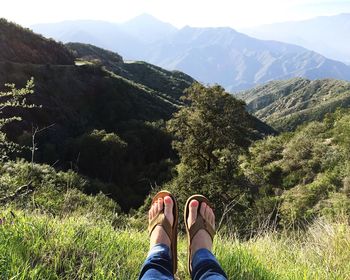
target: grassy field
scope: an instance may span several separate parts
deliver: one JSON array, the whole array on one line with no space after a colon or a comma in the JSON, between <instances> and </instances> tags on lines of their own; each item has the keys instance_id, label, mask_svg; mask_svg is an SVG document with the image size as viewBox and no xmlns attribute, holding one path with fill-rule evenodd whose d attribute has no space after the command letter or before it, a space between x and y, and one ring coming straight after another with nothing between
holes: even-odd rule
<instances>
[{"instance_id":1,"label":"grassy field","mask_svg":"<svg viewBox=\"0 0 350 280\"><path fill-rule=\"evenodd\" d=\"M136 279L148 248L147 234L128 229L117 230L102 221L94 222L85 217L78 216L60 219L42 215L26 214L22 212L15 212L16 218L12 217L8 211L0 211L7 219L0 227L0 279ZM224 269L227 273L230 279L328 279L350 279L350 226L346 223L328 223L318 222L305 233L295 233L291 235L272 233L262 235L249 241L241 242L234 238L216 237L215 252ZM179 279L189 279L186 272L186 239L179 237L179 268L178 275Z\"/></svg>"}]
</instances>

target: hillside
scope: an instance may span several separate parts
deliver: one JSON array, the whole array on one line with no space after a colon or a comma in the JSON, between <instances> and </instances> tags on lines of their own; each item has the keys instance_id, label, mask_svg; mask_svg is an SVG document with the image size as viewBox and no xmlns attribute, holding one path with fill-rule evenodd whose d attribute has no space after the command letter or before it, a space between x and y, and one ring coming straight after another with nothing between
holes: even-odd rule
<instances>
[{"instance_id":1,"label":"hillside","mask_svg":"<svg viewBox=\"0 0 350 280\"><path fill-rule=\"evenodd\" d=\"M58 168L73 168L80 171L84 175L107 182L109 187L105 189L115 200L120 200L122 208L128 210L131 206L141 204L150 187L148 181L139 181L145 177L152 181L160 181L167 179L161 173L167 170L158 169L159 162L174 157L168 136L157 126L145 123L169 118L177 109L176 105L158 94L128 80L110 74L94 66L80 66L36 65L5 63L0 63L1 83L9 81L14 82L19 86L31 76L35 76L35 94L27 99L35 104L40 104L43 108L17 112L24 118L23 122L10 124L6 129L10 138L24 145L30 145L33 126L41 128L54 125L36 137L39 148L35 155L35 161L53 164ZM110 152L102 140L94 142L96 153L91 153L88 146L84 146L85 141L91 141L94 136L89 134L96 128L100 131L103 138L104 131L111 132L121 136L123 140L127 141L127 149L121 152L126 154L120 159L119 152L116 156L126 164L121 167L119 162L115 167L118 171L113 180L105 171L102 162ZM95 163L87 165L84 157ZM27 152L23 156L29 160L31 154ZM122 193L117 185L121 186L125 189ZM97 192L101 186L89 191ZM134 187L129 189L130 184Z\"/></svg>"},{"instance_id":2,"label":"hillside","mask_svg":"<svg viewBox=\"0 0 350 280\"><path fill-rule=\"evenodd\" d=\"M24 63L43 64L53 64L70 65L74 64L73 56L63 45L58 43L53 40L50 40L36 34L29 30L9 22L2 18L0 18L0 61L7 61Z\"/></svg>"},{"instance_id":3,"label":"hillside","mask_svg":"<svg viewBox=\"0 0 350 280\"><path fill-rule=\"evenodd\" d=\"M274 81L239 94L238 97L244 100L247 104L247 109L257 117L271 125L276 129L281 131L292 130L302 123L317 120L321 120L328 112L333 112L338 108L345 108L350 107L350 83L345 81L333 80L329 79L312 81L305 79L300 78L283 81Z\"/></svg>"},{"instance_id":4,"label":"hillside","mask_svg":"<svg viewBox=\"0 0 350 280\"><path fill-rule=\"evenodd\" d=\"M332 16L323 16L301 21L284 22L260 26L248 29L244 29L241 31L260 39L265 39L276 40L292 44L296 44L320 53L325 56L333 59L350 63L350 52L348 46L350 43L350 36L347 35L350 33L350 14L344 14L346 13Z\"/></svg>"},{"instance_id":5,"label":"hillside","mask_svg":"<svg viewBox=\"0 0 350 280\"><path fill-rule=\"evenodd\" d=\"M23 121L10 124L5 129L10 139L21 144L30 145L32 134L35 127L43 128L49 126L51 127L36 137L37 144L40 148L35 152L35 161L53 164L60 169L72 168L87 176L107 182L108 186L102 187L116 200L122 199L121 206L127 210L142 203L151 186L149 182L162 182L169 179L168 167L172 164L170 159L177 159L170 145L171 139L164 131L162 121L170 118L181 103L178 98L194 80L188 76L178 72L173 73L148 64L138 63L124 64L122 57L117 54L109 52L90 46L79 47L80 55L71 51L65 46L49 40L3 20L0 24L2 42L12 42L12 38L16 38L16 43L11 48L12 57L8 53L9 48L0 49L0 90L6 90L4 83L14 83L21 88L31 76L35 78L35 94L29 97L29 101L43 106L32 110L5 109L4 116L10 115L15 112L23 117ZM107 172L101 161L106 158L113 146L101 140L111 135L121 141L123 149L114 155L122 162L115 165L116 172L113 179L110 171ZM64 64L59 54L67 54L70 59L69 63ZM86 143L94 143L96 153L92 154ZM84 158L89 157L95 164L84 165ZM30 153L27 149L21 156L30 159ZM102 185L87 191L95 193L101 189ZM84 61L78 59L83 56ZM41 54L36 56L31 54Z\"/></svg>"},{"instance_id":6,"label":"hillside","mask_svg":"<svg viewBox=\"0 0 350 280\"><path fill-rule=\"evenodd\" d=\"M183 90L195 81L193 78L186 74L178 71L169 71L148 63L140 61L132 61L124 62L121 56L108 50L102 49L92 45L79 43L67 43L66 45L75 55L76 59L80 60L81 63L88 62L103 65L108 70L120 76L139 84L146 86L150 89L163 94L166 98L170 98L172 103L180 104L179 99L183 94Z\"/></svg>"},{"instance_id":7,"label":"hillside","mask_svg":"<svg viewBox=\"0 0 350 280\"><path fill-rule=\"evenodd\" d=\"M119 53L127 59L143 60L167 69L183 71L199 81L205 83L218 83L230 91L234 91L246 89L277 79L287 79L295 77L303 77L311 79L332 78L346 80L350 80L350 67L341 62L331 60L317 53L298 46L280 42L255 39L228 27L216 28L195 28L187 26L181 29L177 29L150 16L144 15L122 24L116 24L104 22L84 21L65 22L57 23L36 25L32 27L35 31L64 42L79 42L93 44ZM145 22L153 28L143 29Z\"/></svg>"}]
</instances>

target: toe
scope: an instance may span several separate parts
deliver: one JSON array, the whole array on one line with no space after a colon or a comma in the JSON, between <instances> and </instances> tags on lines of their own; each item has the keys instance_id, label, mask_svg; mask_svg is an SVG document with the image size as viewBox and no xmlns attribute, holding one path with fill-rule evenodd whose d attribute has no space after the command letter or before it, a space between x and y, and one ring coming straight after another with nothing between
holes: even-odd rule
<instances>
[{"instance_id":1,"label":"toe","mask_svg":"<svg viewBox=\"0 0 350 280\"><path fill-rule=\"evenodd\" d=\"M152 219L154 216L155 218L155 210L154 203L153 203L150 210L151 212Z\"/></svg>"},{"instance_id":2,"label":"toe","mask_svg":"<svg viewBox=\"0 0 350 280\"><path fill-rule=\"evenodd\" d=\"M206 219L206 215L207 205L205 202L202 202L200 208L200 213L203 218Z\"/></svg>"},{"instance_id":3,"label":"toe","mask_svg":"<svg viewBox=\"0 0 350 280\"><path fill-rule=\"evenodd\" d=\"M163 206L163 200L164 199L160 198L158 200L158 210L161 211L162 211L164 207Z\"/></svg>"},{"instance_id":4,"label":"toe","mask_svg":"<svg viewBox=\"0 0 350 280\"><path fill-rule=\"evenodd\" d=\"M165 216L169 221L172 226L174 220L173 213L173 201L171 197L169 196L165 196L164 199L164 212Z\"/></svg>"},{"instance_id":5,"label":"toe","mask_svg":"<svg viewBox=\"0 0 350 280\"><path fill-rule=\"evenodd\" d=\"M208 220L212 227L215 228L215 216L213 211L210 207L209 214L209 218Z\"/></svg>"},{"instance_id":6,"label":"toe","mask_svg":"<svg viewBox=\"0 0 350 280\"><path fill-rule=\"evenodd\" d=\"M195 221L197 217L197 215L199 203L197 200L191 200L189 204L189 211L188 220L187 222L190 227Z\"/></svg>"},{"instance_id":7,"label":"toe","mask_svg":"<svg viewBox=\"0 0 350 280\"><path fill-rule=\"evenodd\" d=\"M158 202L156 201L153 206L154 210L154 216L156 216L159 212L158 206Z\"/></svg>"}]
</instances>

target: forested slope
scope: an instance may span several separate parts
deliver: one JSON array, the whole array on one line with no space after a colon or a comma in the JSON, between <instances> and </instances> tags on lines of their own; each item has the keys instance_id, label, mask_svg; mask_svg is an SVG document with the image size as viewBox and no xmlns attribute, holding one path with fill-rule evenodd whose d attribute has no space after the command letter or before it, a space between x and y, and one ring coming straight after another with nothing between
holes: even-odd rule
<instances>
[{"instance_id":1,"label":"forested slope","mask_svg":"<svg viewBox=\"0 0 350 280\"><path fill-rule=\"evenodd\" d=\"M247 102L247 109L257 117L266 122L278 130L284 130L282 131L292 130L302 123L314 120L320 120L324 117L326 113L333 112L338 108L346 108L350 106L350 83L345 81L329 79L311 81L301 78L282 81L274 81L269 83L244 92L237 96Z\"/></svg>"},{"instance_id":2,"label":"forested slope","mask_svg":"<svg viewBox=\"0 0 350 280\"><path fill-rule=\"evenodd\" d=\"M169 72L153 66L139 63L133 65L125 64L119 55L90 46L88 54L75 52L63 45L46 39L30 31L12 23L2 20L0 26L2 31L0 42L4 46L0 51L0 90L6 90L5 83L14 83L19 87L24 86L27 80L34 76L35 86L34 93L27 100L42 107L29 110L21 110L17 108L8 108L4 110L4 116L15 114L22 116L23 121L12 123L5 127L8 137L18 143L30 146L34 130L50 127L34 137L39 148L35 152L34 161L54 164L59 169L73 168L85 175L105 182L108 186L90 189L90 193L102 189L120 202L125 210L142 203L152 184L160 183L168 178L168 169L171 165L171 159L176 157L171 148L170 137L164 132L162 121L169 119L182 103L178 97L194 80L185 74ZM117 148L113 154L116 164L106 172L106 165L110 162L111 150ZM20 156L31 159L31 152L26 148ZM102 140L113 136L116 142ZM97 52L97 57L90 54L92 49ZM113 178L109 175L115 171ZM148 81L147 76L153 77Z\"/></svg>"}]
</instances>

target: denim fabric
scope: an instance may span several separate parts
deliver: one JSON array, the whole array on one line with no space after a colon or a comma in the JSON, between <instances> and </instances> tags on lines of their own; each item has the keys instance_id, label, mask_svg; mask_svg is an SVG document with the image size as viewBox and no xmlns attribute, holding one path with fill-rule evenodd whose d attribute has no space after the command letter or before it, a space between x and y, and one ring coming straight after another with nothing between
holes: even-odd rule
<instances>
[{"instance_id":1,"label":"denim fabric","mask_svg":"<svg viewBox=\"0 0 350 280\"><path fill-rule=\"evenodd\" d=\"M169 246L162 244L156 244L150 251L142 267L140 275L138 280L154 280L158 279L163 280L173 280L174 278L172 271L172 263ZM226 280L227 277L213 254L209 250L205 249L199 249L195 254L193 258L192 265L192 274L191 276L193 280Z\"/></svg>"},{"instance_id":2,"label":"denim fabric","mask_svg":"<svg viewBox=\"0 0 350 280\"><path fill-rule=\"evenodd\" d=\"M173 280L174 278L172 271L172 262L170 254L170 249L167 245L163 244L157 244L152 247L142 267L141 272L139 278L141 280L151 280L149 279L155 280L159 279L160 280Z\"/></svg>"},{"instance_id":3,"label":"denim fabric","mask_svg":"<svg viewBox=\"0 0 350 280\"><path fill-rule=\"evenodd\" d=\"M227 277L214 255L210 251L206 249L198 249L194 255L192 261L192 272L191 276L193 280L227 280Z\"/></svg>"}]
</instances>

